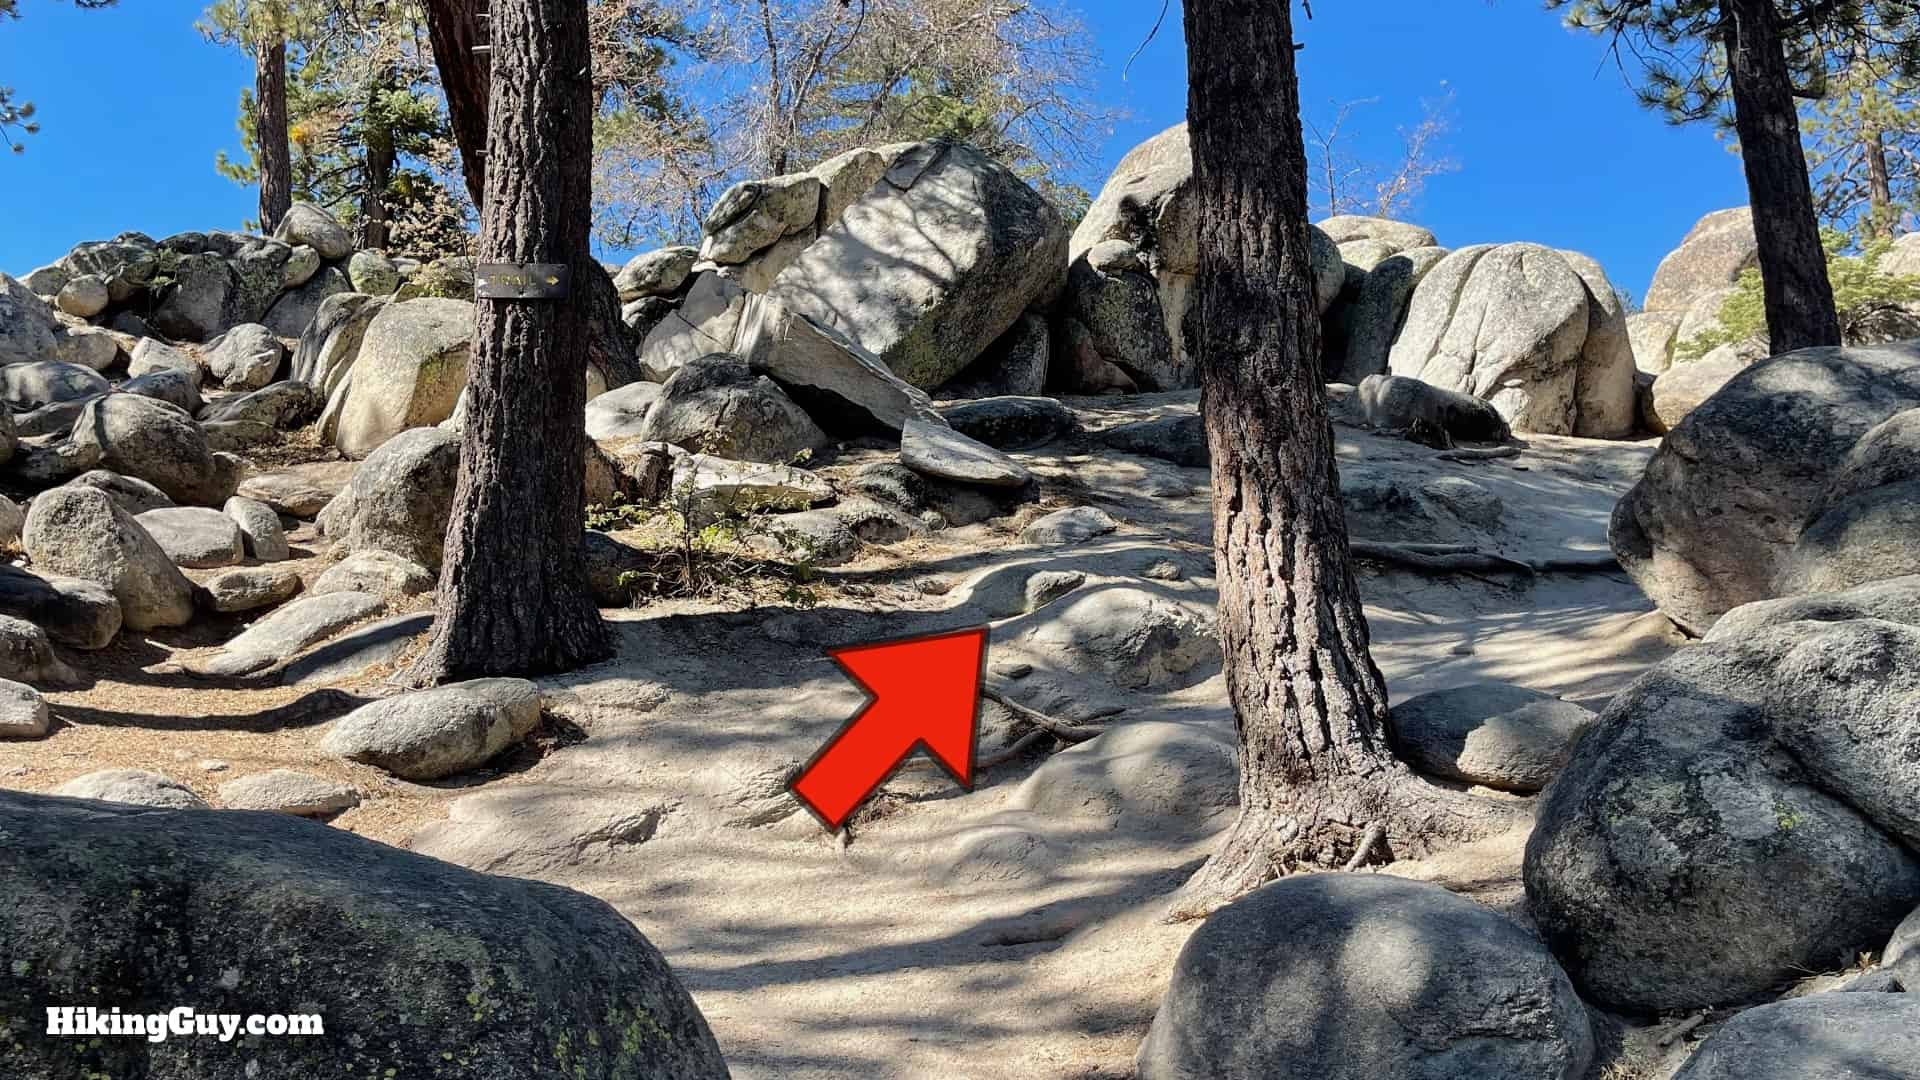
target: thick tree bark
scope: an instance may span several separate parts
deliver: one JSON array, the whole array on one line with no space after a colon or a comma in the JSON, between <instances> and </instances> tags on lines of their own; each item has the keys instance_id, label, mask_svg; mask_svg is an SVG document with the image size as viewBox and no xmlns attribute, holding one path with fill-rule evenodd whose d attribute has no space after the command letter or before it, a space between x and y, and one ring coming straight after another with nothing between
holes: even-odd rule
<instances>
[{"instance_id":1,"label":"thick tree bark","mask_svg":"<svg viewBox=\"0 0 1920 1080\"><path fill-rule=\"evenodd\" d=\"M489 44L492 38L486 21L477 17L483 0L424 0L431 44L449 110L450 121L469 193L476 206L484 204L491 56L474 50Z\"/></svg>"},{"instance_id":2,"label":"thick tree bark","mask_svg":"<svg viewBox=\"0 0 1920 1080\"><path fill-rule=\"evenodd\" d=\"M291 170L286 89L286 48L284 39L277 36L256 46L256 97L255 140L258 151L260 179L259 206L261 232L271 234L291 206Z\"/></svg>"},{"instance_id":3,"label":"thick tree bark","mask_svg":"<svg viewBox=\"0 0 1920 1080\"><path fill-rule=\"evenodd\" d=\"M448 103L451 125L459 148L464 177L477 206L483 204L487 158L489 55L472 51L488 41L487 24L476 16L478 0L426 0L430 38ZM641 375L636 356L638 344L620 317L620 301L610 276L598 262L589 260L589 265L575 268L574 288L592 294L590 359L611 390L638 380ZM590 162L582 162L581 168L590 170Z\"/></svg>"},{"instance_id":4,"label":"thick tree bark","mask_svg":"<svg viewBox=\"0 0 1920 1080\"><path fill-rule=\"evenodd\" d=\"M1806 347L1841 344L1841 332L1827 270L1802 143L1797 109L1778 25L1776 0L1722 0L1721 8L1740 145L1754 219L1772 352L1776 354Z\"/></svg>"},{"instance_id":5,"label":"thick tree bark","mask_svg":"<svg viewBox=\"0 0 1920 1080\"><path fill-rule=\"evenodd\" d=\"M1241 813L1222 846L1175 901L1174 917L1195 917L1297 866L1345 864L1370 826L1381 825L1397 850L1418 850L1435 835L1474 835L1473 810L1420 782L1394 756L1387 740L1388 694L1369 653L1369 635L1354 577L1319 364L1320 326L1312 290L1306 178L1289 3L1284 0L1186 0L1185 17L1190 73L1189 117L1199 215L1199 273L1194 330L1212 467L1220 635L1239 737Z\"/></svg>"},{"instance_id":6,"label":"thick tree bark","mask_svg":"<svg viewBox=\"0 0 1920 1080\"><path fill-rule=\"evenodd\" d=\"M411 671L417 683L567 670L609 655L609 638L587 588L584 567L584 372L592 292L576 284L564 300L478 300L459 476L430 645ZM593 264L588 247L592 105L585 5L575 0L495 0L491 10L496 44L479 257L481 261L569 263L577 283L585 280Z\"/></svg>"}]
</instances>

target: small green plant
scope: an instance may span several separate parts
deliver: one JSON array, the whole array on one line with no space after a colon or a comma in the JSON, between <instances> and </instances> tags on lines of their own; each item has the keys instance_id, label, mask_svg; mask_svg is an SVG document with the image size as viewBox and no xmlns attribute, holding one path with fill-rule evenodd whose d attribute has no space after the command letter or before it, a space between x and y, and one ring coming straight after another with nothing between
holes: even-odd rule
<instances>
[{"instance_id":1,"label":"small green plant","mask_svg":"<svg viewBox=\"0 0 1920 1080\"><path fill-rule=\"evenodd\" d=\"M655 558L653 565L623 571L614 579L621 589L636 598L708 597L773 590L782 603L809 609L819 601L816 594L818 543L813 537L781 524L774 500L745 493L729 493L699 486L693 469L689 469L655 501L617 501L587 508L587 525L596 530L640 532L646 537L646 551ZM783 561L765 559L768 552L776 553ZM804 450L795 463L809 459Z\"/></svg>"},{"instance_id":2,"label":"small green plant","mask_svg":"<svg viewBox=\"0 0 1920 1080\"><path fill-rule=\"evenodd\" d=\"M1851 239L1844 233L1830 231L1824 235L1828 274L1841 324L1843 340L1850 345L1886 339L1881 332L1893 320L1910 319L1903 306L1920 300L1920 276L1888 274L1878 266L1893 245L1890 240L1877 240L1850 254ZM1748 269L1742 275L1719 311L1719 326L1693 336L1675 345L1675 362L1697 360L1719 347L1768 337L1763 285L1758 269Z\"/></svg>"}]
</instances>

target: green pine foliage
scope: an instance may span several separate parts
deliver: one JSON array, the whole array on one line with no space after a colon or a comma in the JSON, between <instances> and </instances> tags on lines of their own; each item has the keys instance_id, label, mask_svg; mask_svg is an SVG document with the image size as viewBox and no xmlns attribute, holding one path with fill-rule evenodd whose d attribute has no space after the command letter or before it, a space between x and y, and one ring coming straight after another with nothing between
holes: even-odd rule
<instances>
[{"instance_id":1,"label":"green pine foliage","mask_svg":"<svg viewBox=\"0 0 1920 1080\"><path fill-rule=\"evenodd\" d=\"M1885 327L1911 322L1905 306L1920 303L1920 276L1889 274L1879 266L1893 243L1879 238L1856 250L1852 236L1830 229L1825 237L1828 273L1842 327L1843 337L1850 345L1886 339ZM1733 292L1724 302L1719 313L1720 325L1676 344L1676 362L1696 360L1722 346L1766 339L1767 331L1762 279L1757 268L1743 272Z\"/></svg>"},{"instance_id":2,"label":"green pine foliage","mask_svg":"<svg viewBox=\"0 0 1920 1080\"><path fill-rule=\"evenodd\" d=\"M389 224L386 246L390 252L428 259L467 252L472 214L456 171L448 123L426 34L424 14L416 3L393 0L363 9L326 0L216 0L198 24L207 38L251 53L264 36L278 36L286 42L288 131L294 198L320 204L356 232L377 200ZM259 183L254 93L250 87L240 94L238 122L244 159L217 153L215 169L238 184Z\"/></svg>"},{"instance_id":3,"label":"green pine foliage","mask_svg":"<svg viewBox=\"0 0 1920 1080\"><path fill-rule=\"evenodd\" d=\"M1617 57L1637 63L1645 75L1636 91L1644 107L1664 113L1674 123L1708 120L1728 123L1731 91L1725 59L1722 0L1547 0L1548 9L1564 11L1568 26L1611 38ZM1892 69L1920 73L1920 3L1915 0L1775 0L1776 14L1797 92L1804 98L1824 97L1831 74L1866 43L1872 43Z\"/></svg>"},{"instance_id":4,"label":"green pine foliage","mask_svg":"<svg viewBox=\"0 0 1920 1080\"><path fill-rule=\"evenodd\" d=\"M1802 106L1802 136L1822 224L1848 231L1859 244L1890 236L1912 224L1920 204L1920 134L1920 81L1887 62L1876 49L1863 48L1857 57L1830 78L1827 94Z\"/></svg>"}]
</instances>

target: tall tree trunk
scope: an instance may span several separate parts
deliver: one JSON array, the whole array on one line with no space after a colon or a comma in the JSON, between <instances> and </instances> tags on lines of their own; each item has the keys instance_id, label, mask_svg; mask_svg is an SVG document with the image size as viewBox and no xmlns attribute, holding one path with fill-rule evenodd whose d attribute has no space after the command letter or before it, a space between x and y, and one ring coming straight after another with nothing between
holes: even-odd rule
<instances>
[{"instance_id":1,"label":"tall tree trunk","mask_svg":"<svg viewBox=\"0 0 1920 1080\"><path fill-rule=\"evenodd\" d=\"M361 248L385 250L389 234L389 217L386 200L397 156L391 131L382 115L370 103L365 144L365 153L360 202ZM379 89L377 85L372 90L376 96Z\"/></svg>"},{"instance_id":2,"label":"tall tree trunk","mask_svg":"<svg viewBox=\"0 0 1920 1080\"><path fill-rule=\"evenodd\" d=\"M585 370L592 292L581 286L593 264L588 246L593 105L585 5L576 0L495 0L492 9L495 50L479 258L484 262L569 263L576 283L565 300L478 300L461 460L431 642L411 672L416 683L566 670L609 655L609 637L587 589L583 552Z\"/></svg>"},{"instance_id":3,"label":"tall tree trunk","mask_svg":"<svg viewBox=\"0 0 1920 1080\"><path fill-rule=\"evenodd\" d=\"M291 207L291 169L286 88L286 48L284 38L276 35L256 46L256 97L255 140L258 151L260 179L259 206L261 232L271 234Z\"/></svg>"},{"instance_id":4,"label":"tall tree trunk","mask_svg":"<svg viewBox=\"0 0 1920 1080\"><path fill-rule=\"evenodd\" d=\"M489 102L490 56L472 50L488 41L488 24L475 16L479 0L426 0L429 31L466 182L477 207L484 199ZM574 289L592 295L590 360L612 390L642 377L635 354L639 343L620 317L621 304L608 272L595 260L588 260L587 266L575 268ZM590 169L591 161L582 163L582 169Z\"/></svg>"},{"instance_id":5,"label":"tall tree trunk","mask_svg":"<svg viewBox=\"0 0 1920 1080\"><path fill-rule=\"evenodd\" d=\"M1735 118L1753 214L1772 351L1776 354L1806 347L1841 344L1841 332L1828 275L1801 138L1798 113L1779 29L1775 0L1722 0L1721 7L1735 108Z\"/></svg>"},{"instance_id":6,"label":"tall tree trunk","mask_svg":"<svg viewBox=\"0 0 1920 1080\"><path fill-rule=\"evenodd\" d=\"M486 21L477 16L483 0L425 0L430 41L449 110L450 121L469 193L476 206L482 205L485 194L485 158L488 140L488 114L491 56L473 50L488 45L493 38ZM499 14L494 14L491 21L499 22Z\"/></svg>"},{"instance_id":7,"label":"tall tree trunk","mask_svg":"<svg viewBox=\"0 0 1920 1080\"><path fill-rule=\"evenodd\" d=\"M1462 838L1485 831L1480 810L1427 787L1396 759L1387 740L1388 694L1369 653L1369 633L1353 573L1319 362L1320 326L1312 288L1306 178L1289 0L1187 0L1185 9L1190 81L1189 118L1199 219L1199 271L1194 329L1212 471L1220 636L1239 738L1240 813L1220 849L1189 883L1174 905L1174 917L1195 917L1295 867L1342 864L1375 825L1399 851L1419 851L1433 838ZM1489 806L1487 821L1506 817Z\"/></svg>"},{"instance_id":8,"label":"tall tree trunk","mask_svg":"<svg viewBox=\"0 0 1920 1080\"><path fill-rule=\"evenodd\" d=\"M1869 176L1870 230L1875 238L1891 240L1895 236L1898 214L1894 207L1889 163L1883 130L1872 130L1867 133L1864 140Z\"/></svg>"}]
</instances>

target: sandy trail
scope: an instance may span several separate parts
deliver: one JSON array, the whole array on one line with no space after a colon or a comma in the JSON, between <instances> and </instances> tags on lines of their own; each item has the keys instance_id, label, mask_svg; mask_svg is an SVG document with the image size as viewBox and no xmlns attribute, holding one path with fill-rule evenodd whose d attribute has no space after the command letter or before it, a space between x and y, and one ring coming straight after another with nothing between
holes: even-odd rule
<instances>
[{"instance_id":1,"label":"sandy trail","mask_svg":"<svg viewBox=\"0 0 1920 1080\"><path fill-rule=\"evenodd\" d=\"M617 659L543 684L573 736L448 786L404 785L321 757L315 747L326 717L293 722L272 711L300 700L293 691L160 680L146 673L165 654L134 646L90 689L53 698L69 726L0 760L0 782L37 791L107 763L163 768L210 795L220 779L279 764L353 778L370 798L334 824L486 870L543 878L606 898L661 947L701 1004L737 1078L1123 1078L1189 927L1162 924L1165 899L1205 857L1231 809L1231 721L1217 664L1178 685L1132 690L1007 650L1012 628L999 624L989 658L1035 662L1017 692L1119 706L1114 729L1173 733L1125 743L1106 736L1045 761L1040 755L991 771L966 795L933 770L902 772L842 840L828 835L781 791L781 780L851 716L862 696L823 655L825 647L983 622L954 589L970 573L1021 563L1086 571L1084 590L1139 589L1166 603L1207 610L1213 605L1206 472L1100 451L1084 440L1017 455L1048 481L1056 503L1071 493L1123 522L1117 533L1074 548L1029 548L1014 542L1020 519L975 525L882 549L828 574L825 601L813 610L741 610L685 601L608 614L620 627ZM1369 566L1361 578L1378 661L1396 698L1480 679L1509 680L1596 707L1679 641L1623 573L1427 576ZM1386 485L1377 509L1354 514L1354 535L1375 540L1474 540L1515 559L1604 552L1607 514L1651 454L1650 445L1536 438L1519 458L1463 465L1411 444L1343 426L1338 431L1343 480ZM1515 911L1515 837L1440 863L1396 867ZM1500 504L1494 519L1472 491L1471 528L1425 504L1401 508L1390 492L1463 477ZM1193 410L1192 394L1075 403L1090 428ZM1171 558L1185 569L1179 580L1146 580L1141 568ZM231 770L204 774L195 763L216 756Z\"/></svg>"}]
</instances>

